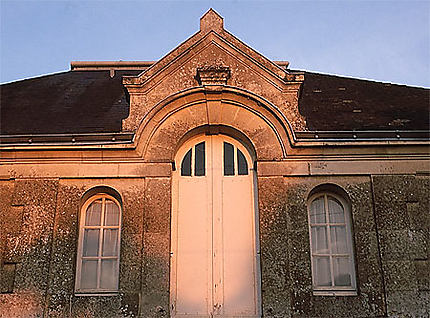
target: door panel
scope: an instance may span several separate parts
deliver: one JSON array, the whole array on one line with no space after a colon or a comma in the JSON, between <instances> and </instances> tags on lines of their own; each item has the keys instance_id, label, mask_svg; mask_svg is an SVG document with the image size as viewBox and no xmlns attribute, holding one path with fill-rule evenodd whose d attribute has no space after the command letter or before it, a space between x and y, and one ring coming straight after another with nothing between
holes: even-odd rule
<instances>
[{"instance_id":1,"label":"door panel","mask_svg":"<svg viewBox=\"0 0 430 318\"><path fill-rule=\"evenodd\" d=\"M210 224L210 220L208 220L207 191L207 183L205 178L182 178L179 182L179 187L181 194L181 199L179 199L177 241L177 247L180 252L180 257L177 258L177 298L176 307L178 312L190 314L207 314L209 305L208 302L210 295L208 295L208 281L210 266L208 251L210 233L208 233L208 224ZM197 302L196 295L201 295L201 299Z\"/></svg>"},{"instance_id":2,"label":"door panel","mask_svg":"<svg viewBox=\"0 0 430 318\"><path fill-rule=\"evenodd\" d=\"M178 152L176 159L177 166L182 168L174 172L172 210L171 313L172 317L260 317L259 284L256 232L254 192L254 172L246 168L252 167L250 155L242 145L231 138L220 135L198 137L186 143ZM198 166L202 166L202 152L204 157L204 173L199 169L195 169L195 160L200 158ZM192 170L184 175L183 162L188 166L190 155ZM202 141L205 146L202 151ZM240 170L237 163L241 164Z\"/></svg>"},{"instance_id":3,"label":"door panel","mask_svg":"<svg viewBox=\"0 0 430 318\"><path fill-rule=\"evenodd\" d=\"M249 315L256 314L256 297L254 285L256 285L255 269L255 234L253 230L254 226L253 219L249 216L252 206L251 184L248 176L237 176L233 177L223 177L223 227L224 255L223 259L224 265L224 314Z\"/></svg>"}]
</instances>

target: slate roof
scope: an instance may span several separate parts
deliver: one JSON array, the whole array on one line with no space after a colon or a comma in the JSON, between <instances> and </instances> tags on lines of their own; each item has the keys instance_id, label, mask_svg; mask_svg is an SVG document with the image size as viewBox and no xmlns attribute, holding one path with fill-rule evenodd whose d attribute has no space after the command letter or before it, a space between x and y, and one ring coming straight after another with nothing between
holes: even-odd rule
<instances>
[{"instance_id":1,"label":"slate roof","mask_svg":"<svg viewBox=\"0 0 430 318\"><path fill-rule=\"evenodd\" d=\"M300 113L305 116L308 130L330 131L359 130L428 130L430 125L430 89L391 84L330 75L305 72L305 79L299 102Z\"/></svg>"},{"instance_id":2,"label":"slate roof","mask_svg":"<svg viewBox=\"0 0 430 318\"><path fill-rule=\"evenodd\" d=\"M0 134L47 134L70 133L105 132L119 132L121 128L121 120L128 116L129 106L125 89L122 85L122 75L136 75L142 71L116 71L115 76L111 78L108 71L69 71L5 84L0 86Z\"/></svg>"},{"instance_id":3,"label":"slate roof","mask_svg":"<svg viewBox=\"0 0 430 318\"><path fill-rule=\"evenodd\" d=\"M129 102L121 80L123 75L136 75L142 71L117 71L114 77L110 77L109 71L71 71L4 84L0 86L0 135L29 134L94 133L109 132L121 132L121 120L128 116ZM299 112L306 117L307 129L314 131L388 130L429 130L429 107L430 89L404 86L336 76L305 72L305 80L299 101Z\"/></svg>"}]
</instances>

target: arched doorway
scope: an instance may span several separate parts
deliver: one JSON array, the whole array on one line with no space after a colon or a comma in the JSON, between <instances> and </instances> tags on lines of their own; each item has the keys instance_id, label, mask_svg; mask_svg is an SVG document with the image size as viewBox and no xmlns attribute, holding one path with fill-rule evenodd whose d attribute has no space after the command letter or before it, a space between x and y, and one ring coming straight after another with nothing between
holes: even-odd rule
<instances>
[{"instance_id":1,"label":"arched doorway","mask_svg":"<svg viewBox=\"0 0 430 318\"><path fill-rule=\"evenodd\" d=\"M172 208L171 280L170 284L171 300L171 316L176 317L260 317L260 290L258 232L255 192L255 172L253 168L253 159L245 147L235 139L220 134L199 136L191 139L182 145L175 158L176 170L173 175Z\"/></svg>"}]
</instances>

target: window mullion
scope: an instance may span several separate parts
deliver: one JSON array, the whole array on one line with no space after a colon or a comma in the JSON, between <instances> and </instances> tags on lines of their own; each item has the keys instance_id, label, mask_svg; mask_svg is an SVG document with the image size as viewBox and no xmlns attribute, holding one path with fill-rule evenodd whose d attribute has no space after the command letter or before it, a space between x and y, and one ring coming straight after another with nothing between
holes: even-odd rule
<instances>
[{"instance_id":1,"label":"window mullion","mask_svg":"<svg viewBox=\"0 0 430 318\"><path fill-rule=\"evenodd\" d=\"M101 265L103 242L104 229L103 228L105 212L106 205L105 198L102 198L102 203L101 218L100 231L99 236L100 234L99 241L98 260L97 279L97 288L100 288L101 270Z\"/></svg>"},{"instance_id":2,"label":"window mullion","mask_svg":"<svg viewBox=\"0 0 430 318\"><path fill-rule=\"evenodd\" d=\"M195 176L195 146L196 145L192 146L191 151L191 177Z\"/></svg>"},{"instance_id":3,"label":"window mullion","mask_svg":"<svg viewBox=\"0 0 430 318\"><path fill-rule=\"evenodd\" d=\"M332 286L335 286L334 281L333 261L332 250L331 233L330 231L329 218L328 199L326 193L324 196L324 205L326 216L326 223L328 244L329 254L330 273L331 277L331 282Z\"/></svg>"},{"instance_id":4,"label":"window mullion","mask_svg":"<svg viewBox=\"0 0 430 318\"><path fill-rule=\"evenodd\" d=\"M234 174L235 176L238 175L238 169L239 171L237 156L237 148L234 144L233 146L233 158L234 156L233 160Z\"/></svg>"}]
</instances>

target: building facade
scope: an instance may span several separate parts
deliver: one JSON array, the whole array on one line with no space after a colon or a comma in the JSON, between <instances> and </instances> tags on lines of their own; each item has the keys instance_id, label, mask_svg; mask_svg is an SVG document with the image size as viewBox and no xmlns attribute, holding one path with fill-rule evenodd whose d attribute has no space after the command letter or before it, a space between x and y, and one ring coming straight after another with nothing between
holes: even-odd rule
<instances>
[{"instance_id":1,"label":"building facade","mask_svg":"<svg viewBox=\"0 0 430 318\"><path fill-rule=\"evenodd\" d=\"M224 30L223 19L212 8L201 18L199 31L157 62L72 62L72 71L1 85L0 167L0 317L428 317L430 311L429 90L291 70L286 62L272 62Z\"/></svg>"}]
</instances>

